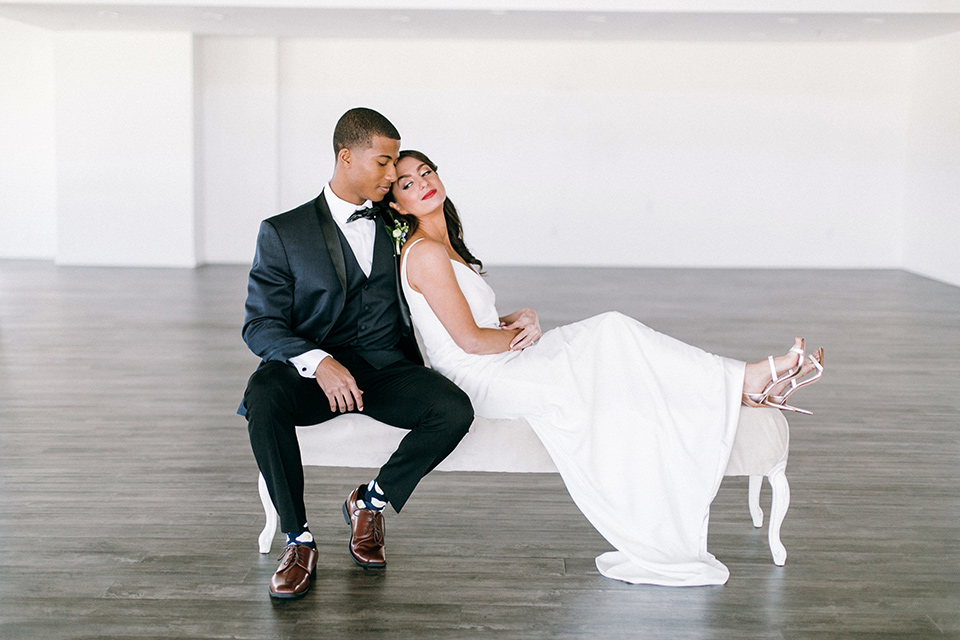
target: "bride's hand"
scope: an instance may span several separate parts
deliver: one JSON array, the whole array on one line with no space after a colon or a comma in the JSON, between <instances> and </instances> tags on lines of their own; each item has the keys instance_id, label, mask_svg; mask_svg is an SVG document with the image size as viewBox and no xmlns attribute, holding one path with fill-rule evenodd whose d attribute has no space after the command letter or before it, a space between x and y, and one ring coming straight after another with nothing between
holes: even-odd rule
<instances>
[{"instance_id":1,"label":"bride's hand","mask_svg":"<svg viewBox=\"0 0 960 640\"><path fill-rule=\"evenodd\" d=\"M511 342L510 346L510 350L514 351L523 349L535 343L542 335L538 317L535 311L529 308L525 308L508 315L501 319L501 328L508 330L520 330Z\"/></svg>"}]
</instances>

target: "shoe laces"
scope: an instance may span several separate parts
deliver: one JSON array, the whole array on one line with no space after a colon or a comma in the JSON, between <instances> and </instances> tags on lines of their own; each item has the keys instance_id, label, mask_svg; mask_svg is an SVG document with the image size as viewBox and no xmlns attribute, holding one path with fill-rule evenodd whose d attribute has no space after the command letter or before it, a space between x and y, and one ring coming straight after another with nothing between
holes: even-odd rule
<instances>
[{"instance_id":1,"label":"shoe laces","mask_svg":"<svg viewBox=\"0 0 960 640\"><path fill-rule=\"evenodd\" d=\"M282 553L277 559L279 561L283 561L281 568L284 568L295 565L300 563L300 549L303 545L292 543L285 547Z\"/></svg>"},{"instance_id":2,"label":"shoe laces","mask_svg":"<svg viewBox=\"0 0 960 640\"><path fill-rule=\"evenodd\" d=\"M383 544L384 536L384 531L382 514L376 512L374 516L366 520L363 536L364 538L371 537L376 544L379 545Z\"/></svg>"}]
</instances>

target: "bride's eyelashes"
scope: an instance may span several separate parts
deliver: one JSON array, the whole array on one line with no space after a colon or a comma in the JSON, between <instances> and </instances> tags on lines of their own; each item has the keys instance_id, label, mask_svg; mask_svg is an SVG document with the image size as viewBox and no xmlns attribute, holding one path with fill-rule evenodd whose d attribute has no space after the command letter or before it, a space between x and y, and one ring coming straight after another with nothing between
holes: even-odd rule
<instances>
[{"instance_id":1,"label":"bride's eyelashes","mask_svg":"<svg viewBox=\"0 0 960 640\"><path fill-rule=\"evenodd\" d=\"M401 190L405 190L412 185L412 181L408 181L401 185ZM424 178L432 173L432 170L427 169L420 174L421 178Z\"/></svg>"}]
</instances>

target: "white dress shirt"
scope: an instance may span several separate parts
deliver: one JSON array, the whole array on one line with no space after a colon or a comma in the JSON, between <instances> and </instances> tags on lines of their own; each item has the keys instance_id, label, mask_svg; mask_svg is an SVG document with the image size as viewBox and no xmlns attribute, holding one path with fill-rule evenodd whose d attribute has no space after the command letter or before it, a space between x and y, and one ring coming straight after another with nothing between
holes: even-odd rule
<instances>
[{"instance_id":1,"label":"white dress shirt","mask_svg":"<svg viewBox=\"0 0 960 640\"><path fill-rule=\"evenodd\" d=\"M348 218L357 210L371 205L369 199L359 206L342 200L335 194L328 184L323 190L321 194L325 199L333 219L346 239L361 269L366 276L370 274L372 267L376 229L376 224L373 220L364 218L348 223ZM330 354L320 349L313 349L303 354L290 358L289 362L294 365L301 376L307 378L315 378L316 367Z\"/></svg>"}]
</instances>

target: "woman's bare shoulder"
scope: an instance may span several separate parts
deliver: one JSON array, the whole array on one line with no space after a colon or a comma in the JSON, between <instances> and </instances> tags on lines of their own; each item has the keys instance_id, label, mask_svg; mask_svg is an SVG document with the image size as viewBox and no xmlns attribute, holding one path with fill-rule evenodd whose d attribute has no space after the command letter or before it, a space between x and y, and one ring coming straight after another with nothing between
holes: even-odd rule
<instances>
[{"instance_id":1,"label":"woman's bare shoulder","mask_svg":"<svg viewBox=\"0 0 960 640\"><path fill-rule=\"evenodd\" d=\"M428 267L449 262L449 257L443 244L435 240L426 237L422 237L410 243L405 250L405 257L409 266L414 266L419 267L424 266Z\"/></svg>"}]
</instances>

